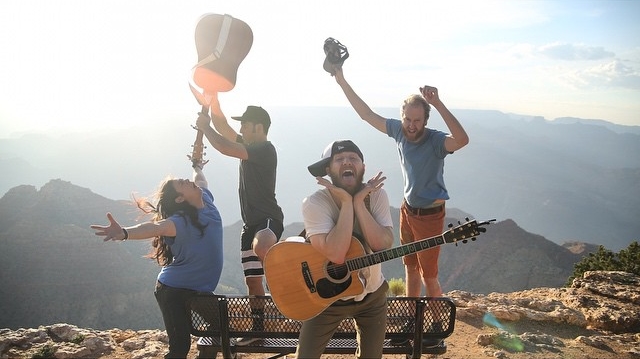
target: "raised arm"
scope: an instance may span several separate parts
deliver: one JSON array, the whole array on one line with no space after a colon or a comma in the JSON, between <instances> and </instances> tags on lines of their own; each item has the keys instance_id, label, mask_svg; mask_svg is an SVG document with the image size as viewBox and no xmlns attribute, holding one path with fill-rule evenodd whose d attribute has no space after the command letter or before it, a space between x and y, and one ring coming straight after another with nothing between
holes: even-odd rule
<instances>
[{"instance_id":1,"label":"raised arm","mask_svg":"<svg viewBox=\"0 0 640 359\"><path fill-rule=\"evenodd\" d=\"M437 110L443 119L449 130L450 134L445 140L445 147L448 152L453 152L465 146L469 143L469 138L465 130L457 119L448 109L440 99L437 88L429 86L420 87L420 91L422 95L427 101L430 104Z\"/></svg>"},{"instance_id":2,"label":"raised arm","mask_svg":"<svg viewBox=\"0 0 640 359\"><path fill-rule=\"evenodd\" d=\"M198 186L202 188L208 188L208 182L203 172L203 168L204 164L203 161L199 161L199 163L194 163L193 166L193 182Z\"/></svg>"},{"instance_id":3,"label":"raised arm","mask_svg":"<svg viewBox=\"0 0 640 359\"><path fill-rule=\"evenodd\" d=\"M235 137L231 140L222 135L211 127L211 119L208 114L204 112L200 112L196 125L198 129L203 132L207 139L216 150L225 155L241 159L248 159L248 154L244 145L235 141ZM235 131L228 126L231 130L235 134ZM226 120L224 120L225 124Z\"/></svg>"},{"instance_id":4,"label":"raised arm","mask_svg":"<svg viewBox=\"0 0 640 359\"><path fill-rule=\"evenodd\" d=\"M360 117L372 126L381 132L387 134L386 125L386 119L383 117L375 113L355 92L344 77L343 68L335 66L335 77L336 81L343 91L351 105Z\"/></svg>"},{"instance_id":5,"label":"raised arm","mask_svg":"<svg viewBox=\"0 0 640 359\"><path fill-rule=\"evenodd\" d=\"M325 186L330 192L340 209L339 215L334 227L327 233L322 233L310 236L309 240L311 244L315 249L332 262L340 264L344 262L351 244L351 239L353 231L354 215L352 196L345 190L334 185L330 181L323 177L316 177L318 184Z\"/></svg>"},{"instance_id":6,"label":"raised arm","mask_svg":"<svg viewBox=\"0 0 640 359\"><path fill-rule=\"evenodd\" d=\"M204 174L202 170L205 164L209 162L204 160L204 145L203 141L204 133L201 131L196 129L197 131L195 140L193 145L192 154L188 156L192 164L193 172L193 180L199 187L204 188L208 188L208 183Z\"/></svg>"},{"instance_id":7,"label":"raised arm","mask_svg":"<svg viewBox=\"0 0 640 359\"><path fill-rule=\"evenodd\" d=\"M221 135L225 138L230 141L235 142L238 134L229 124L226 117L222 111L221 108L218 97L216 93L212 98L210 105L211 116L213 124L214 129Z\"/></svg>"},{"instance_id":8,"label":"raised arm","mask_svg":"<svg viewBox=\"0 0 640 359\"><path fill-rule=\"evenodd\" d=\"M353 196L354 210L355 215L358 220L363 235L369 245L374 252L384 250L389 248L393 245L394 237L392 231L392 227L383 226L375 220L371 212L367 207L364 200L373 192L382 188L386 179L379 171L374 177L368 180L360 191ZM388 200L385 206L388 210Z\"/></svg>"}]
</instances>

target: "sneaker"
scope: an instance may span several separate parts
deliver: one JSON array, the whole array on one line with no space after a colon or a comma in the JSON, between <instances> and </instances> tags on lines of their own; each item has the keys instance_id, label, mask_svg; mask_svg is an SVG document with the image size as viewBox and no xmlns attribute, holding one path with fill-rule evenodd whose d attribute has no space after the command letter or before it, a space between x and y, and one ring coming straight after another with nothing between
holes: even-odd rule
<instances>
[{"instance_id":1,"label":"sneaker","mask_svg":"<svg viewBox=\"0 0 640 359\"><path fill-rule=\"evenodd\" d=\"M426 348L430 348L439 346L439 345L444 342L442 338L437 338L427 337L422 339L422 347ZM439 333L443 332L442 322L433 322L430 326L428 332Z\"/></svg>"},{"instance_id":2,"label":"sneaker","mask_svg":"<svg viewBox=\"0 0 640 359\"><path fill-rule=\"evenodd\" d=\"M393 346L399 346L406 345L409 341L409 339L405 338L393 338L390 340L390 344Z\"/></svg>"},{"instance_id":3,"label":"sneaker","mask_svg":"<svg viewBox=\"0 0 640 359\"><path fill-rule=\"evenodd\" d=\"M198 351L198 355L195 359L215 359L217 356L217 351L210 345L202 345L198 344L197 347Z\"/></svg>"},{"instance_id":4,"label":"sneaker","mask_svg":"<svg viewBox=\"0 0 640 359\"><path fill-rule=\"evenodd\" d=\"M398 346L405 345L409 342L409 338L393 338L390 340L390 344L394 346ZM401 332L403 333L408 332L413 332L414 325L414 321L412 320L408 320L402 327L400 331Z\"/></svg>"},{"instance_id":5,"label":"sneaker","mask_svg":"<svg viewBox=\"0 0 640 359\"><path fill-rule=\"evenodd\" d=\"M254 343L258 342L262 342L263 339L262 338L254 337L243 337L241 338L237 338L236 341L236 346L247 346Z\"/></svg>"},{"instance_id":6,"label":"sneaker","mask_svg":"<svg viewBox=\"0 0 640 359\"><path fill-rule=\"evenodd\" d=\"M422 347L425 348L431 348L436 347L440 345L444 342L443 339L437 338L423 338L422 341Z\"/></svg>"}]
</instances>

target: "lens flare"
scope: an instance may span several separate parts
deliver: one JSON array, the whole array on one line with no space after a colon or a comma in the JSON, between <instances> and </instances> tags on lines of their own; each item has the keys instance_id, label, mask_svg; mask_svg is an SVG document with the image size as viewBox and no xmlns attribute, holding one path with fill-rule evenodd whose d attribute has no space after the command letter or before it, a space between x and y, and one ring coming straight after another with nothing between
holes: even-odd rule
<instances>
[{"instance_id":1,"label":"lens flare","mask_svg":"<svg viewBox=\"0 0 640 359\"><path fill-rule=\"evenodd\" d=\"M494 315L490 313L486 313L483 317L483 324L494 327L500 330L497 336L493 337L493 344L501 348L514 352L520 352L524 351L524 344L516 334L511 332L508 328L501 323Z\"/></svg>"}]
</instances>

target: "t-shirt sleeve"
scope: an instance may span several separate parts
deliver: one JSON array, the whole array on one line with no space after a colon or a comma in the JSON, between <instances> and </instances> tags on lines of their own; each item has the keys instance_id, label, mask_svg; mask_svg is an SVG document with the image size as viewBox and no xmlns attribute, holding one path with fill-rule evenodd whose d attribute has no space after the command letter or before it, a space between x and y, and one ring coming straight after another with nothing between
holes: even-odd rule
<instances>
[{"instance_id":1,"label":"t-shirt sleeve","mask_svg":"<svg viewBox=\"0 0 640 359\"><path fill-rule=\"evenodd\" d=\"M331 211L326 201L323 200L322 192L320 191L304 199L302 205L302 211L304 222L304 226L307 238L313 235L325 233L329 233L335 225L335 222L331 216Z\"/></svg>"},{"instance_id":2,"label":"t-shirt sleeve","mask_svg":"<svg viewBox=\"0 0 640 359\"><path fill-rule=\"evenodd\" d=\"M247 161L263 166L268 167L276 166L273 162L277 159L277 155L275 153L275 148L270 142L266 141L264 142L258 143L250 145L245 145L246 150L248 154Z\"/></svg>"},{"instance_id":3,"label":"t-shirt sleeve","mask_svg":"<svg viewBox=\"0 0 640 359\"><path fill-rule=\"evenodd\" d=\"M397 142L398 136L402 133L401 128L401 122L400 120L388 118L386 121L386 128L388 137L394 138Z\"/></svg>"},{"instance_id":4,"label":"t-shirt sleeve","mask_svg":"<svg viewBox=\"0 0 640 359\"><path fill-rule=\"evenodd\" d=\"M167 244L168 245L173 245L176 237L180 237L184 236L187 232L187 219L180 215L176 214L168 218L173 222L176 229L176 236L174 237L164 237Z\"/></svg>"},{"instance_id":5,"label":"t-shirt sleeve","mask_svg":"<svg viewBox=\"0 0 640 359\"><path fill-rule=\"evenodd\" d=\"M440 131L432 130L432 134L430 135L434 136L434 141L432 141L433 145L434 154L439 158L444 158L451 153L447 151L445 147L445 142L447 135L448 134Z\"/></svg>"},{"instance_id":6,"label":"t-shirt sleeve","mask_svg":"<svg viewBox=\"0 0 640 359\"><path fill-rule=\"evenodd\" d=\"M371 199L370 203L372 216L381 226L385 227L389 227L393 228L393 222L391 214L388 196L385 190L381 188L371 194Z\"/></svg>"},{"instance_id":7,"label":"t-shirt sleeve","mask_svg":"<svg viewBox=\"0 0 640 359\"><path fill-rule=\"evenodd\" d=\"M212 207L213 205L214 200L213 195L209 189L207 188L202 188L203 193L202 195L205 206L206 207Z\"/></svg>"}]
</instances>

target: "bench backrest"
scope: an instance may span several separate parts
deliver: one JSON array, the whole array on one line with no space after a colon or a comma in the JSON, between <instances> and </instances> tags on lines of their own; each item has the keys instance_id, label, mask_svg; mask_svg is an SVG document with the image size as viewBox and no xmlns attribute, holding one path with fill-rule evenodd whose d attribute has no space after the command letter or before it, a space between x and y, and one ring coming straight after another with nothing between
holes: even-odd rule
<instances>
[{"instance_id":1,"label":"bench backrest","mask_svg":"<svg viewBox=\"0 0 640 359\"><path fill-rule=\"evenodd\" d=\"M289 319L283 316L277 309L270 296L226 296L209 293L197 293L190 302L190 306L192 326L191 333L196 336L209 337L219 337L224 341L234 337L290 338L294 339L298 338L302 322ZM422 332L425 337L434 336L442 338L448 337L454 331L455 317L455 305L449 298L407 297L388 297L387 338L406 337L413 332L406 332L405 322L412 321L419 327L423 328ZM356 331L354 320L343 320L333 338L354 338ZM252 308L262 308L264 319L264 328L253 328ZM434 328L431 324L436 321L441 324L439 328Z\"/></svg>"}]
</instances>

